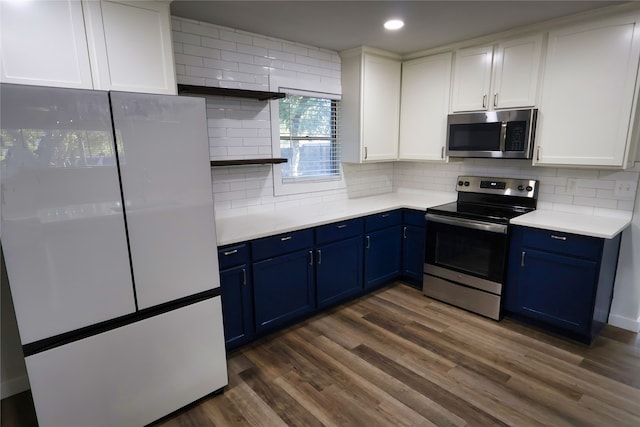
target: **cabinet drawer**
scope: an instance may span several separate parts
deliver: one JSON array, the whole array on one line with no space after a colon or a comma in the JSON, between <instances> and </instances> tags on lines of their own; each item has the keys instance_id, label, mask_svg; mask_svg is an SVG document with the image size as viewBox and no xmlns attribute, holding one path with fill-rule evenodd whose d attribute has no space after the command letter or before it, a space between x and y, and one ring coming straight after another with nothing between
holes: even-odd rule
<instances>
[{"instance_id":1,"label":"cabinet drawer","mask_svg":"<svg viewBox=\"0 0 640 427\"><path fill-rule=\"evenodd\" d=\"M603 244L603 239L569 233L538 229L522 228L522 246L542 249L548 251L596 260L600 258L601 251Z\"/></svg>"},{"instance_id":2,"label":"cabinet drawer","mask_svg":"<svg viewBox=\"0 0 640 427\"><path fill-rule=\"evenodd\" d=\"M321 244L356 236L363 233L364 227L364 220L361 218L356 218L351 220L343 221L317 227L316 230L316 243Z\"/></svg>"},{"instance_id":3,"label":"cabinet drawer","mask_svg":"<svg viewBox=\"0 0 640 427\"><path fill-rule=\"evenodd\" d=\"M308 248L313 246L313 229L306 229L289 233L285 233L256 240L252 242L253 261L276 256L301 249Z\"/></svg>"},{"instance_id":4,"label":"cabinet drawer","mask_svg":"<svg viewBox=\"0 0 640 427\"><path fill-rule=\"evenodd\" d=\"M375 230L384 228L396 225L400 225L402 220L402 214L401 210L394 210L380 213L368 216L365 219L365 231L368 232Z\"/></svg>"},{"instance_id":5,"label":"cabinet drawer","mask_svg":"<svg viewBox=\"0 0 640 427\"><path fill-rule=\"evenodd\" d=\"M220 271L234 266L245 264L249 262L249 246L245 243L233 245L223 247L218 249L218 255Z\"/></svg>"},{"instance_id":6,"label":"cabinet drawer","mask_svg":"<svg viewBox=\"0 0 640 427\"><path fill-rule=\"evenodd\" d=\"M426 212L417 210L405 209L403 213L404 216L403 221L404 225L412 225L421 227L425 227L426 223L425 216Z\"/></svg>"}]
</instances>

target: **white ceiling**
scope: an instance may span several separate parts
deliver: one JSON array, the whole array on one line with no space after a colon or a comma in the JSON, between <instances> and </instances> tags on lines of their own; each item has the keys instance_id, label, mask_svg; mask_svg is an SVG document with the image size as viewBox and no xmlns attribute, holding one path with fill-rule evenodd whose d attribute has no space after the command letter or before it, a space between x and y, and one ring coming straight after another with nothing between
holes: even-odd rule
<instances>
[{"instance_id":1,"label":"white ceiling","mask_svg":"<svg viewBox=\"0 0 640 427\"><path fill-rule=\"evenodd\" d=\"M364 45L402 54L411 53L513 28L624 2L608 1L555 0L541 1L486 1L482 0L464 1L233 1L206 1L174 0L171 4L172 15L188 18L337 51ZM397 32L389 32L382 27L383 22L390 17L399 17L405 21L405 27Z\"/></svg>"}]
</instances>

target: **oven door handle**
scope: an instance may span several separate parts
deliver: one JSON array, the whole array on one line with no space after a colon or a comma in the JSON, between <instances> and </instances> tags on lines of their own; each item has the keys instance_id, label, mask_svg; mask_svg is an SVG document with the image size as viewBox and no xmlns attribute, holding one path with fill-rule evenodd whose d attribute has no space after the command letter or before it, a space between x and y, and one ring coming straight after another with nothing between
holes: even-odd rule
<instances>
[{"instance_id":1,"label":"oven door handle","mask_svg":"<svg viewBox=\"0 0 640 427\"><path fill-rule=\"evenodd\" d=\"M445 216L430 213L426 213L425 218L429 221L451 225L496 233L507 234L508 226L504 224L496 224L462 218L456 218Z\"/></svg>"}]
</instances>

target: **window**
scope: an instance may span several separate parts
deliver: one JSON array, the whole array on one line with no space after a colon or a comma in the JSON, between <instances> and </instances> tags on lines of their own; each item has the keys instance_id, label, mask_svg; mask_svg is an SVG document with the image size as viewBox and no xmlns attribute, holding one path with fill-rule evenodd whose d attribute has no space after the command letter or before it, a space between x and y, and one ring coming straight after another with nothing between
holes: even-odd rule
<instances>
[{"instance_id":1,"label":"window","mask_svg":"<svg viewBox=\"0 0 640 427\"><path fill-rule=\"evenodd\" d=\"M281 175L283 183L301 181L337 180L341 178L338 140L337 135L338 101L333 99L301 95L288 95L279 101L279 127L280 153L281 157L287 158L288 162L281 165Z\"/></svg>"}]
</instances>

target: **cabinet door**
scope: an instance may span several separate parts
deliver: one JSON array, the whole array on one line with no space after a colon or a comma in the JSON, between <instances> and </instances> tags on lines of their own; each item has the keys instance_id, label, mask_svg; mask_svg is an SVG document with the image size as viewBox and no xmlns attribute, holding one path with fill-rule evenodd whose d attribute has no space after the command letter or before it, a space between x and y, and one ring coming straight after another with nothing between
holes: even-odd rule
<instances>
[{"instance_id":1,"label":"cabinet door","mask_svg":"<svg viewBox=\"0 0 640 427\"><path fill-rule=\"evenodd\" d=\"M594 22L550 32L543 77L537 135L536 136L537 150L534 163L547 165L624 166L629 149L630 131L630 120L634 99L637 95L636 79L640 49L640 43L636 19L626 17Z\"/></svg>"},{"instance_id":2,"label":"cabinet door","mask_svg":"<svg viewBox=\"0 0 640 427\"><path fill-rule=\"evenodd\" d=\"M360 236L320 247L316 249L316 279L318 307L322 308L356 293L362 289L363 251L362 236Z\"/></svg>"},{"instance_id":3,"label":"cabinet door","mask_svg":"<svg viewBox=\"0 0 640 427\"><path fill-rule=\"evenodd\" d=\"M110 96L117 144L120 148L119 161L122 190L124 197L130 249L138 307L145 308L216 288L219 284L218 262L205 108L203 98L116 92L111 92Z\"/></svg>"},{"instance_id":4,"label":"cabinet door","mask_svg":"<svg viewBox=\"0 0 640 427\"><path fill-rule=\"evenodd\" d=\"M491 102L494 109L529 107L536 105L536 97L538 85L543 38L543 33L534 36L507 41L498 45L494 58L493 92Z\"/></svg>"},{"instance_id":5,"label":"cabinet door","mask_svg":"<svg viewBox=\"0 0 640 427\"><path fill-rule=\"evenodd\" d=\"M167 94L176 94L175 69L168 2L140 1L83 1L86 16L87 36L91 57L95 89L115 90Z\"/></svg>"},{"instance_id":6,"label":"cabinet door","mask_svg":"<svg viewBox=\"0 0 640 427\"><path fill-rule=\"evenodd\" d=\"M456 50L455 59L452 95L452 112L487 110L489 103L489 96L492 60L493 52L493 45Z\"/></svg>"},{"instance_id":7,"label":"cabinet door","mask_svg":"<svg viewBox=\"0 0 640 427\"><path fill-rule=\"evenodd\" d=\"M594 300L594 290L597 279L598 266L596 262L523 247L520 257L521 262L518 277L517 299L520 313L566 329L585 334L589 331Z\"/></svg>"},{"instance_id":8,"label":"cabinet door","mask_svg":"<svg viewBox=\"0 0 640 427\"><path fill-rule=\"evenodd\" d=\"M81 2L73 0L49 1L40 0L29 2L17 2L4 1L0 2L0 37L2 44L0 51L0 81L6 83L91 89L93 87Z\"/></svg>"},{"instance_id":9,"label":"cabinet door","mask_svg":"<svg viewBox=\"0 0 640 427\"><path fill-rule=\"evenodd\" d=\"M370 54L364 54L362 85L363 89L362 96L362 137L363 151L361 155L363 161L395 160L397 156L399 122L401 65L399 61Z\"/></svg>"},{"instance_id":10,"label":"cabinet door","mask_svg":"<svg viewBox=\"0 0 640 427\"><path fill-rule=\"evenodd\" d=\"M403 227L402 252L402 275L406 278L421 284L422 283L425 257L425 229L421 227L406 225Z\"/></svg>"},{"instance_id":11,"label":"cabinet door","mask_svg":"<svg viewBox=\"0 0 640 427\"><path fill-rule=\"evenodd\" d=\"M275 327L311 311L315 308L315 290L313 284L313 250L304 250L254 263L253 268L254 299L256 332L261 332Z\"/></svg>"},{"instance_id":12,"label":"cabinet door","mask_svg":"<svg viewBox=\"0 0 640 427\"><path fill-rule=\"evenodd\" d=\"M369 233L365 237L365 288L368 288L387 283L400 276L401 260L401 226L395 226Z\"/></svg>"},{"instance_id":13,"label":"cabinet door","mask_svg":"<svg viewBox=\"0 0 640 427\"><path fill-rule=\"evenodd\" d=\"M250 340L253 335L253 310L251 284L247 265L243 265L226 270L220 272L221 284L222 307L225 341L228 350Z\"/></svg>"},{"instance_id":14,"label":"cabinet door","mask_svg":"<svg viewBox=\"0 0 640 427\"><path fill-rule=\"evenodd\" d=\"M417 60L409 61L402 64L402 83L400 125L399 156L400 160L432 160L441 161L445 160L444 149L446 141L447 117L449 107L452 53L445 53Z\"/></svg>"}]
</instances>

